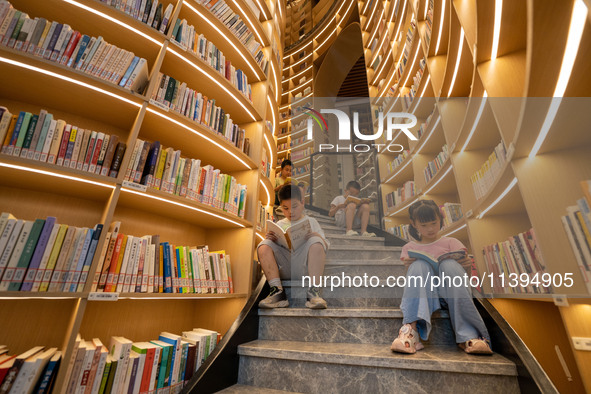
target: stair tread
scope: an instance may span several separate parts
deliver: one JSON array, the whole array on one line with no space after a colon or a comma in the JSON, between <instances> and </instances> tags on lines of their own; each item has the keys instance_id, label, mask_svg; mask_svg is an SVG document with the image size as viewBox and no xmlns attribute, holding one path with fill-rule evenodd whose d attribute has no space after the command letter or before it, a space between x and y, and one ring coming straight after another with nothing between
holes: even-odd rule
<instances>
[{"instance_id":1,"label":"stair tread","mask_svg":"<svg viewBox=\"0 0 591 394\"><path fill-rule=\"evenodd\" d=\"M387 258L375 260L346 260L330 258L326 258L325 266L340 266L338 265L347 266L366 266L370 265L389 266L404 266L404 262L399 259L394 259L388 256Z\"/></svg>"},{"instance_id":2,"label":"stair tread","mask_svg":"<svg viewBox=\"0 0 591 394\"><path fill-rule=\"evenodd\" d=\"M413 355L395 353L391 351L388 345L376 344L329 343L286 341L255 340L239 346L238 355L246 356L305 361L333 364L342 364L375 367L463 373L512 376L517 376L516 365L509 360L498 354L487 356L468 355L456 346L429 346Z\"/></svg>"},{"instance_id":3,"label":"stair tread","mask_svg":"<svg viewBox=\"0 0 591 394\"><path fill-rule=\"evenodd\" d=\"M292 308L260 309L258 312L259 316L278 316L301 317L327 317L350 318L403 318L400 308L330 308L322 310L313 310L306 308L290 307ZM432 318L450 318L447 310L441 310L433 313Z\"/></svg>"},{"instance_id":4,"label":"stair tread","mask_svg":"<svg viewBox=\"0 0 591 394\"><path fill-rule=\"evenodd\" d=\"M231 394L249 393L266 394L270 394L293 393L297 393L292 391L287 391L272 389L240 384L236 384L225 389L218 392L218 393Z\"/></svg>"},{"instance_id":5,"label":"stair tread","mask_svg":"<svg viewBox=\"0 0 591 394\"><path fill-rule=\"evenodd\" d=\"M328 251L333 250L338 250L359 251L363 251L365 250L360 250L358 245L331 245ZM403 247L397 246L390 246L378 245L380 246L375 245L377 246L372 246L371 252L372 251L401 251Z\"/></svg>"},{"instance_id":6,"label":"stair tread","mask_svg":"<svg viewBox=\"0 0 591 394\"><path fill-rule=\"evenodd\" d=\"M326 234L326 238L330 239L329 240L333 239L338 240L362 240L372 242L384 242L386 238L382 237L368 237L359 235L355 236L348 236L344 234L340 235L341 234Z\"/></svg>"}]
</instances>

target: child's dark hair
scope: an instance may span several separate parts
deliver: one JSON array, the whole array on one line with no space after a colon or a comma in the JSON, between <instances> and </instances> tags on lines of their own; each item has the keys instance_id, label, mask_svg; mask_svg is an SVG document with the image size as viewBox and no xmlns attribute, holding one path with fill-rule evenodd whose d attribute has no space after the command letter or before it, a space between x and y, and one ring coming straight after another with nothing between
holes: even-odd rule
<instances>
[{"instance_id":1,"label":"child's dark hair","mask_svg":"<svg viewBox=\"0 0 591 394\"><path fill-rule=\"evenodd\" d=\"M303 200L302 199L301 189L297 186L289 184L280 188L278 192L278 197L280 202L283 202L285 200L295 199L299 201Z\"/></svg>"},{"instance_id":2,"label":"child's dark hair","mask_svg":"<svg viewBox=\"0 0 591 394\"><path fill-rule=\"evenodd\" d=\"M361 188L360 184L357 181L353 180L348 182L345 189L348 190L350 188L355 188L356 190L360 190Z\"/></svg>"},{"instance_id":3,"label":"child's dark hair","mask_svg":"<svg viewBox=\"0 0 591 394\"><path fill-rule=\"evenodd\" d=\"M287 165L292 166L292 164L291 160L287 159L286 159L282 161L281 165L281 169L285 169L283 168L287 166Z\"/></svg>"},{"instance_id":4,"label":"child's dark hair","mask_svg":"<svg viewBox=\"0 0 591 394\"><path fill-rule=\"evenodd\" d=\"M438 205L432 200L419 200L411 205L409 208L409 214L411 222L409 228L409 232L411 236L417 240L422 239L417 229L413 226L413 222L417 221L421 223L429 222L439 220L441 229L443 226L443 216Z\"/></svg>"}]
</instances>

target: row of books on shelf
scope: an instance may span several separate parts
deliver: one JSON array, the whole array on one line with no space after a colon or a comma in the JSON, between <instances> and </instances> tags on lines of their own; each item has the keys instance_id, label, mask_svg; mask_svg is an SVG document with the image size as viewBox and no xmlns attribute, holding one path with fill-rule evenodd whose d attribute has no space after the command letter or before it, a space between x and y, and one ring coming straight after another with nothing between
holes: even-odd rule
<instances>
[{"instance_id":1,"label":"row of books on shelf","mask_svg":"<svg viewBox=\"0 0 591 394\"><path fill-rule=\"evenodd\" d=\"M470 180L473 188L474 193L477 199L483 198L494 183L495 179L499 176L508 157L507 150L502 140L494 149L486 161L482 164L481 168L472 175Z\"/></svg>"},{"instance_id":2,"label":"row of books on shelf","mask_svg":"<svg viewBox=\"0 0 591 394\"><path fill-rule=\"evenodd\" d=\"M393 208L416 195L416 189L414 181L406 181L404 185L398 188L394 191L390 193L386 194L386 201L388 210Z\"/></svg>"},{"instance_id":3,"label":"row of books on shelf","mask_svg":"<svg viewBox=\"0 0 591 394\"><path fill-rule=\"evenodd\" d=\"M4 212L0 217L0 291L69 292L79 292L83 290L97 247L103 225L98 223L94 228L75 227L57 223L56 217L49 217L32 221L18 219L9 213Z\"/></svg>"},{"instance_id":4,"label":"row of books on shelf","mask_svg":"<svg viewBox=\"0 0 591 394\"><path fill-rule=\"evenodd\" d=\"M494 274L493 289L493 293L552 293L552 288L535 284L542 281L532 280L534 284L530 283L525 287L513 286L507 285L511 274L525 274L532 278L537 274L538 278L545 272L545 267L543 263L539 249L537 246L536 237L533 228L529 230L510 237L505 241L488 245L483 248L482 253L488 272ZM502 274L506 278L503 287Z\"/></svg>"},{"instance_id":5,"label":"row of books on shelf","mask_svg":"<svg viewBox=\"0 0 591 394\"><path fill-rule=\"evenodd\" d=\"M411 237L409 231L409 224L401 224L403 225L399 225L388 227L387 231L392 234L397 236L405 240L410 241Z\"/></svg>"},{"instance_id":6,"label":"row of books on shelf","mask_svg":"<svg viewBox=\"0 0 591 394\"><path fill-rule=\"evenodd\" d=\"M442 148L442 150L433 160L429 161L424 170L425 183L428 183L437 173L443 166L449 157L449 151L446 143Z\"/></svg>"},{"instance_id":7,"label":"row of books on shelf","mask_svg":"<svg viewBox=\"0 0 591 394\"><path fill-rule=\"evenodd\" d=\"M144 185L148 188L161 191L190 199L230 213L239 217L243 218L247 191L247 186L238 183L236 179L228 174L224 174L210 165L201 165L201 160L182 157L180 150L176 150L162 146L158 140L152 143L138 139L136 143L127 168L124 180L128 182ZM135 186L125 182L124 186Z\"/></svg>"},{"instance_id":8,"label":"row of books on shelf","mask_svg":"<svg viewBox=\"0 0 591 394\"><path fill-rule=\"evenodd\" d=\"M303 174L309 173L310 169L310 165L308 162L307 164L301 165L294 168L293 168L292 172L292 176L297 176Z\"/></svg>"},{"instance_id":9,"label":"row of books on shelf","mask_svg":"<svg viewBox=\"0 0 591 394\"><path fill-rule=\"evenodd\" d=\"M387 163L388 174L392 173L408 158L410 154L410 150L404 150L404 151L395 157L392 161L388 162Z\"/></svg>"},{"instance_id":10,"label":"row of books on shelf","mask_svg":"<svg viewBox=\"0 0 591 394\"><path fill-rule=\"evenodd\" d=\"M140 21L164 34L168 33L168 28L170 24L172 15L174 8L173 3L169 3L164 10L164 4L158 0L99 0L102 2L107 4L112 7L129 15L135 19Z\"/></svg>"},{"instance_id":11,"label":"row of books on shelf","mask_svg":"<svg viewBox=\"0 0 591 394\"><path fill-rule=\"evenodd\" d=\"M576 205L570 206L566 209L567 214L561 217L562 222L570 244L582 274L589 293L591 293L591 192L591 180L585 180L580 182L585 197L576 200Z\"/></svg>"},{"instance_id":12,"label":"row of books on shelf","mask_svg":"<svg viewBox=\"0 0 591 394\"><path fill-rule=\"evenodd\" d=\"M302 91L301 91L294 95L294 98L301 98L308 95L312 92L312 88L309 86Z\"/></svg>"},{"instance_id":13,"label":"row of books on shelf","mask_svg":"<svg viewBox=\"0 0 591 394\"><path fill-rule=\"evenodd\" d=\"M260 170L261 170L261 174L266 177L269 178L271 174L271 157L268 156L266 148L263 147L263 152L261 165Z\"/></svg>"},{"instance_id":14,"label":"row of books on shelf","mask_svg":"<svg viewBox=\"0 0 591 394\"><path fill-rule=\"evenodd\" d=\"M93 279L92 291L127 293L173 293L222 294L233 293L233 286L230 256L223 251L209 251L208 245L194 246L180 246L160 241L160 235L148 235L140 237L120 233L121 222L113 222L106 237L99 259L99 267Z\"/></svg>"},{"instance_id":15,"label":"row of books on shelf","mask_svg":"<svg viewBox=\"0 0 591 394\"><path fill-rule=\"evenodd\" d=\"M416 93L421 82L422 76L425 68L426 62L424 56L419 62L419 68L416 73L413 77L413 85L401 95L404 104L404 108L409 109L416 95Z\"/></svg>"},{"instance_id":16,"label":"row of books on shelf","mask_svg":"<svg viewBox=\"0 0 591 394\"><path fill-rule=\"evenodd\" d=\"M155 89L150 100L151 103L167 111L171 110L196 122L201 124L232 142L237 147L247 154L249 153L245 147L250 145L245 143L245 131L232 121L229 114L225 112L222 108L216 105L215 99L211 99L188 87L186 83L182 83L167 75L159 73L159 88Z\"/></svg>"},{"instance_id":17,"label":"row of books on shelf","mask_svg":"<svg viewBox=\"0 0 591 394\"><path fill-rule=\"evenodd\" d=\"M291 145L286 142L284 143L278 144L277 147L278 152L281 151L283 151L289 149L290 146Z\"/></svg>"},{"instance_id":18,"label":"row of books on shelf","mask_svg":"<svg viewBox=\"0 0 591 394\"><path fill-rule=\"evenodd\" d=\"M178 335L167 332L161 332L156 340L144 342L134 342L124 337L112 336L108 349L99 338L84 341L78 333L70 360L63 360L63 353L56 348L46 348L42 346L36 346L18 355L9 355L8 346L0 346L0 391L8 393L51 393L55 388L56 377L60 369L66 368L65 393L147 393L164 392L173 393L180 392L183 386L188 383L198 369L214 350L220 339L220 334L215 331L198 328Z\"/></svg>"},{"instance_id":19,"label":"row of books on shelf","mask_svg":"<svg viewBox=\"0 0 591 394\"><path fill-rule=\"evenodd\" d=\"M444 228L448 227L454 223L462 219L463 215L462 211L461 204L457 203L451 203L447 202L440 206L440 211L443 217L443 224Z\"/></svg>"},{"instance_id":20,"label":"row of books on shelf","mask_svg":"<svg viewBox=\"0 0 591 394\"><path fill-rule=\"evenodd\" d=\"M314 147L308 147L308 148L300 150L298 150L292 153L292 161L301 160L308 157L313 153L314 153Z\"/></svg>"},{"instance_id":21,"label":"row of books on shelf","mask_svg":"<svg viewBox=\"0 0 591 394\"><path fill-rule=\"evenodd\" d=\"M414 39L416 28L416 21L412 20L406 34L406 39L405 44L403 50L403 54L402 58L399 63L398 67L396 71L397 75L396 79L399 80L404 72L406 66L409 58L412 44Z\"/></svg>"},{"instance_id":22,"label":"row of books on shelf","mask_svg":"<svg viewBox=\"0 0 591 394\"><path fill-rule=\"evenodd\" d=\"M252 91L246 75L240 69L236 69L224 55L212 42L207 40L203 34L197 34L193 25L188 25L185 19L180 22L177 18L177 22L173 31L173 37L183 49L191 51L211 67L217 71L229 81L243 94L252 102Z\"/></svg>"},{"instance_id":23,"label":"row of books on shelf","mask_svg":"<svg viewBox=\"0 0 591 394\"><path fill-rule=\"evenodd\" d=\"M258 204L257 216L256 227L257 231L259 231L265 233L266 231L266 224L267 220L272 220L272 217L270 213L264 205L259 201Z\"/></svg>"},{"instance_id":24,"label":"row of books on shelf","mask_svg":"<svg viewBox=\"0 0 591 394\"><path fill-rule=\"evenodd\" d=\"M196 0L208 9L215 16L242 42L252 55L263 70L266 75L268 71L268 62L262 50L263 48L261 43L257 42L254 35L244 21L232 9L224 0Z\"/></svg>"},{"instance_id":25,"label":"row of books on shelf","mask_svg":"<svg viewBox=\"0 0 591 394\"><path fill-rule=\"evenodd\" d=\"M424 122L422 123L417 131L417 138L421 138L429 127L431 126L431 122L435 111L434 109L428 116Z\"/></svg>"},{"instance_id":26,"label":"row of books on shelf","mask_svg":"<svg viewBox=\"0 0 591 394\"><path fill-rule=\"evenodd\" d=\"M290 140L290 147L296 147L309 141L307 137L307 135L304 135L298 138Z\"/></svg>"},{"instance_id":27,"label":"row of books on shelf","mask_svg":"<svg viewBox=\"0 0 591 394\"><path fill-rule=\"evenodd\" d=\"M431 37L433 22L433 20L434 0L429 0L429 3L427 12L425 20L426 28L426 38L425 38L427 49L429 46Z\"/></svg>"},{"instance_id":28,"label":"row of books on shelf","mask_svg":"<svg viewBox=\"0 0 591 394\"><path fill-rule=\"evenodd\" d=\"M135 56L133 52L128 51L106 42L102 37L92 37L73 30L69 25L47 20L43 18L30 18L28 14L15 9L9 2L2 0L0 4L0 45L31 54L52 62L75 69L103 80L137 92L142 92L148 80L148 67L146 59Z\"/></svg>"},{"instance_id":29,"label":"row of books on shelf","mask_svg":"<svg viewBox=\"0 0 591 394\"><path fill-rule=\"evenodd\" d=\"M117 177L126 149L126 143L120 142L118 136L81 128L67 123L62 119L54 119L54 115L42 109L38 115L22 111L18 115L14 115L5 107L0 107L0 141L2 141L2 154L34 160L104 176Z\"/></svg>"}]
</instances>

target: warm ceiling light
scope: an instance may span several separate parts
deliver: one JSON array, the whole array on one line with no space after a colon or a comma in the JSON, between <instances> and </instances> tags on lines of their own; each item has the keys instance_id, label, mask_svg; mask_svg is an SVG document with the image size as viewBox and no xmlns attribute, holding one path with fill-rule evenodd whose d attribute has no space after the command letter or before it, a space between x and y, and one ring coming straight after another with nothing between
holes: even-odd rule
<instances>
[{"instance_id":1,"label":"warm ceiling light","mask_svg":"<svg viewBox=\"0 0 591 394\"><path fill-rule=\"evenodd\" d=\"M117 99L137 107L141 107L142 105L124 97L90 84L68 77L64 75L53 72L42 68L19 62L8 58L0 57L0 61L33 71L37 72L53 77L82 86Z\"/></svg>"},{"instance_id":2,"label":"warm ceiling light","mask_svg":"<svg viewBox=\"0 0 591 394\"><path fill-rule=\"evenodd\" d=\"M0 162L0 167L4 167L24 171L31 172L54 177L71 180L75 181L94 185L106 188L115 189L115 185L111 185L83 178L62 174L55 172L17 165L5 163ZM111 178L114 180L116 178Z\"/></svg>"},{"instance_id":3,"label":"warm ceiling light","mask_svg":"<svg viewBox=\"0 0 591 394\"><path fill-rule=\"evenodd\" d=\"M450 86L448 93L448 97L450 97L452 93L455 82L458 72L461 59L462 52L464 41L464 31L462 27L460 36L458 52L455 65L454 72Z\"/></svg>"},{"instance_id":4,"label":"warm ceiling light","mask_svg":"<svg viewBox=\"0 0 591 394\"><path fill-rule=\"evenodd\" d=\"M443 29L444 20L445 12L445 6L446 0L442 0L442 8L440 20L439 31L437 40L436 47L434 55L436 56L438 52L441 40L442 33Z\"/></svg>"},{"instance_id":5,"label":"warm ceiling light","mask_svg":"<svg viewBox=\"0 0 591 394\"><path fill-rule=\"evenodd\" d=\"M221 149L240 162L248 169L252 169L252 167L235 154L228 149L224 146L215 141L206 135L189 127L183 123L176 120L149 107L146 110L169 121L182 127L190 132L200 136L201 137L212 143Z\"/></svg>"},{"instance_id":6,"label":"warm ceiling light","mask_svg":"<svg viewBox=\"0 0 591 394\"><path fill-rule=\"evenodd\" d=\"M192 206L175 201L166 199L158 196L152 195L144 192L140 192L123 187L122 186L121 191L130 193L138 195L145 198L149 198L175 205L188 209L209 215L223 220L244 228L245 226L243 224L230 219L202 209Z\"/></svg>"},{"instance_id":7,"label":"warm ceiling light","mask_svg":"<svg viewBox=\"0 0 591 394\"><path fill-rule=\"evenodd\" d=\"M489 211L502 200L517 183L517 179L518 178L514 177L510 184L507 187L499 196L499 197L484 210L476 217L480 219L485 216L485 214Z\"/></svg>"},{"instance_id":8,"label":"warm ceiling light","mask_svg":"<svg viewBox=\"0 0 591 394\"><path fill-rule=\"evenodd\" d=\"M460 153L464 152L464 151L469 143L474 134L481 117L485 106L487 94L487 92L485 89L482 99L477 115L473 124L470 132L464 144L459 152Z\"/></svg>"},{"instance_id":9,"label":"warm ceiling light","mask_svg":"<svg viewBox=\"0 0 591 394\"><path fill-rule=\"evenodd\" d=\"M497 56L500 32L502 13L502 0L495 0L495 6L494 27L493 40L491 54L491 60L495 60Z\"/></svg>"},{"instance_id":10,"label":"warm ceiling light","mask_svg":"<svg viewBox=\"0 0 591 394\"><path fill-rule=\"evenodd\" d=\"M537 154L549 131L556 115L570 78L586 22L588 9L583 0L576 0L573 8L567 41L558 79L553 95L553 99L539 134L529 155L530 160Z\"/></svg>"},{"instance_id":11,"label":"warm ceiling light","mask_svg":"<svg viewBox=\"0 0 591 394\"><path fill-rule=\"evenodd\" d=\"M136 29L125 23L119 20L101 12L93 8L77 2L73 0L62 0L65 2L86 10L123 27L143 37L161 47L163 43L153 38L141 31Z\"/></svg>"}]
</instances>

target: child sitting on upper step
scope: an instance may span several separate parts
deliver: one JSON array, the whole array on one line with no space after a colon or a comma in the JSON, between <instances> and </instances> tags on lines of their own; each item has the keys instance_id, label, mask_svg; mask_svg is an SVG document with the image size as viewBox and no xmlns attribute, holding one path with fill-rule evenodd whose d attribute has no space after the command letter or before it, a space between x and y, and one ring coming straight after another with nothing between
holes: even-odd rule
<instances>
[{"instance_id":1,"label":"child sitting on upper step","mask_svg":"<svg viewBox=\"0 0 591 394\"><path fill-rule=\"evenodd\" d=\"M466 257L457 261L453 259L444 259L437 263L436 269L426 260L410 258L409 251L415 251L427 254L436 258L446 253L467 249L460 241L454 238L440 236L439 232L443 224L443 217L437 204L431 200L419 200L410 206L409 211L411 225L409 231L411 235L417 241L410 241L402 249L401 258L408 269L406 285L401 304L403 316L403 324L396 339L392 343L391 350L402 353L413 353L424 348L419 339L427 340L431 329L431 314L443 306L447 306L457 343L468 354L493 354L490 345L490 337L486 327L472 300L472 295L469 287L453 285L453 278L466 275L465 268L471 267L471 258ZM432 281L435 276L441 277L446 276L452 280L441 280L438 287L432 286ZM424 281L414 280L410 280L411 277L420 277Z\"/></svg>"}]
</instances>

